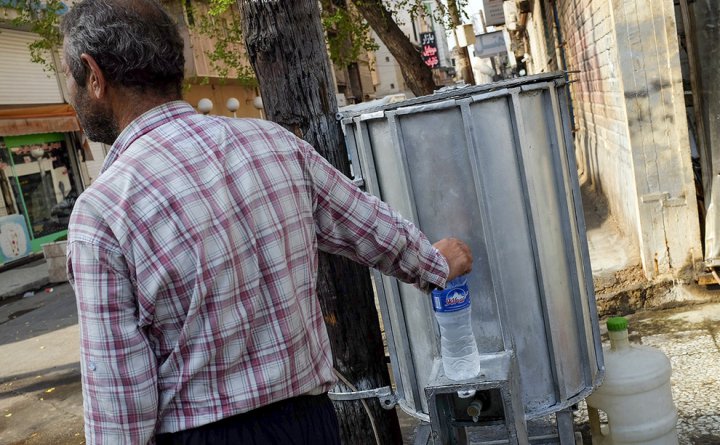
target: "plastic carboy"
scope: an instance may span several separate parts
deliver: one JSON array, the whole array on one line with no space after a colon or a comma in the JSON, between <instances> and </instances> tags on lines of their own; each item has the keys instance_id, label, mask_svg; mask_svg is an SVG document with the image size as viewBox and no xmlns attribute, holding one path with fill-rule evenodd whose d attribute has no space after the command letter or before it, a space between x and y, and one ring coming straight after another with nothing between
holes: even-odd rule
<instances>
[{"instance_id":1,"label":"plastic carboy","mask_svg":"<svg viewBox=\"0 0 720 445\"><path fill-rule=\"evenodd\" d=\"M610 348L604 348L606 370L604 382L586 399L591 428L593 445L678 445L676 425L678 419L677 412L672 399L671 384L671 362L659 349L641 345L631 345L628 340L627 319L620 317L612 317L607 322ZM607 415L608 425L601 425L598 410L604 411Z\"/></svg>"},{"instance_id":2,"label":"plastic carboy","mask_svg":"<svg viewBox=\"0 0 720 445\"><path fill-rule=\"evenodd\" d=\"M472 329L471 316L470 294L468 288L466 276L462 276L449 281L444 290L436 290L432 292L433 307L436 319L440 329L441 339L441 355L445 375L452 380L466 380L476 377L480 371L480 359L476 342Z\"/></svg>"}]
</instances>

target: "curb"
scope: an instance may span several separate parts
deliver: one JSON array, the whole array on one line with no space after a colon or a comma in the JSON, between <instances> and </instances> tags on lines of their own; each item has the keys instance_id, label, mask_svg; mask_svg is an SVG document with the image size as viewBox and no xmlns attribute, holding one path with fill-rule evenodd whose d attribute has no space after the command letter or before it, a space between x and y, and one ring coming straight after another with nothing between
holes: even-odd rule
<instances>
[{"instance_id":1,"label":"curb","mask_svg":"<svg viewBox=\"0 0 720 445\"><path fill-rule=\"evenodd\" d=\"M49 279L46 275L46 277L42 277L32 281L18 285L9 289L5 290L0 293L0 301L13 297L20 296L26 292L31 291L35 291L49 284Z\"/></svg>"}]
</instances>

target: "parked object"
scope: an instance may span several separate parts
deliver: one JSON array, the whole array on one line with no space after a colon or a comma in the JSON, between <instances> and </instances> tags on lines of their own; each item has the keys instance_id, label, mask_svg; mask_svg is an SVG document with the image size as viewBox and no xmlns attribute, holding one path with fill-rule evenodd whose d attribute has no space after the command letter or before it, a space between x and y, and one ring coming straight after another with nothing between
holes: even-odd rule
<instances>
[{"instance_id":1,"label":"parked object","mask_svg":"<svg viewBox=\"0 0 720 445\"><path fill-rule=\"evenodd\" d=\"M487 432L501 424L505 430L503 438L513 444L527 444L535 437L527 422L554 415L562 443L575 443L571 407L591 393L603 378L602 352L572 138L565 81L562 74L543 74L492 84L460 88L342 116L346 142L356 168L354 182L362 184L419 226L430 239L440 239L450 233L470 244L476 262L467 279L473 306L471 318L480 357L480 376L461 382L451 380L442 367L440 335L429 327L433 318L426 293L387 277L375 276L399 403L404 411L430 424L436 444L462 443L465 427L474 426ZM473 398L459 399L457 392L475 389Z\"/></svg>"},{"instance_id":2,"label":"parked object","mask_svg":"<svg viewBox=\"0 0 720 445\"><path fill-rule=\"evenodd\" d=\"M671 374L671 362L659 349L641 345L630 345L628 338L627 319L620 317L613 317L607 323L610 347L604 349L606 372L604 382L587 400L588 409L594 445L678 445L676 426L678 417L672 398L670 378ZM608 425L601 427L598 409L607 413Z\"/></svg>"}]
</instances>

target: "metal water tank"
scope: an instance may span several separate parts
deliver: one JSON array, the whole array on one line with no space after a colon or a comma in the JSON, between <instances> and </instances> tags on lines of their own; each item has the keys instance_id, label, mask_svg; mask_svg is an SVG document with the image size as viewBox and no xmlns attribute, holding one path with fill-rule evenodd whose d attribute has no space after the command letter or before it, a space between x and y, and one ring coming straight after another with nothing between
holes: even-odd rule
<instances>
[{"instance_id":1,"label":"metal water tank","mask_svg":"<svg viewBox=\"0 0 720 445\"><path fill-rule=\"evenodd\" d=\"M473 327L486 372L472 382L451 382L443 377L439 357L439 338L428 297L412 286L378 274L375 278L400 406L409 414L433 424L433 433L443 435L449 421L441 419L461 401L440 402L443 394L450 400L454 389L467 386L487 391L485 403L500 405L488 420L505 421L512 442L521 443L527 439L524 423L530 419L564 411L587 396L601 381L603 370L602 352L573 146L565 81L562 74L545 74L481 86L463 87L378 108L353 111L340 116L357 181L417 224L432 241L453 235L468 242L476 260L468 281L472 293ZM502 394L513 400L500 401Z\"/></svg>"}]
</instances>

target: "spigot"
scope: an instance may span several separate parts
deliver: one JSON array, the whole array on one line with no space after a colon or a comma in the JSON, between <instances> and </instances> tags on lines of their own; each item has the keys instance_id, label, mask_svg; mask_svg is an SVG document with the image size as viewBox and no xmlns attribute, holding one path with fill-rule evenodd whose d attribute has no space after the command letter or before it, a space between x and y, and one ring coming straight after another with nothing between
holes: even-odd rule
<instances>
[{"instance_id":1,"label":"spigot","mask_svg":"<svg viewBox=\"0 0 720 445\"><path fill-rule=\"evenodd\" d=\"M469 405L466 410L467 414L473 418L473 422L477 423L479 419L481 412L483 408L483 403L479 400L474 400Z\"/></svg>"}]
</instances>

